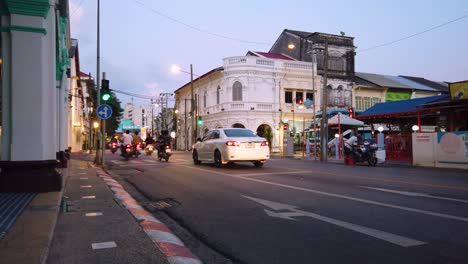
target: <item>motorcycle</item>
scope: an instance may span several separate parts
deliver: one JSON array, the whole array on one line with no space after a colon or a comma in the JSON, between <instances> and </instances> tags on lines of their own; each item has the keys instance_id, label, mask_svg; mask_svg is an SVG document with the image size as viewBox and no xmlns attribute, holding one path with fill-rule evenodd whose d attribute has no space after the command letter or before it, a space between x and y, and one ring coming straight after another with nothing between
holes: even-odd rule
<instances>
[{"instance_id":1,"label":"motorcycle","mask_svg":"<svg viewBox=\"0 0 468 264\"><path fill-rule=\"evenodd\" d=\"M170 145L163 145L162 150L163 148L162 152L159 148L158 151L158 159L160 162L163 158L166 162L168 162L171 155L172 155L172 151Z\"/></svg>"},{"instance_id":2,"label":"motorcycle","mask_svg":"<svg viewBox=\"0 0 468 264\"><path fill-rule=\"evenodd\" d=\"M123 157L127 160L131 159L130 158L130 157L135 156L135 158L139 158L138 157L141 153L140 154L141 148L141 143L139 143L135 145L127 144L126 146L125 144L124 151L122 154Z\"/></svg>"},{"instance_id":3,"label":"motorcycle","mask_svg":"<svg viewBox=\"0 0 468 264\"><path fill-rule=\"evenodd\" d=\"M112 143L111 144L111 150L112 154L116 154L115 153L117 150L117 144L118 143L114 142Z\"/></svg>"},{"instance_id":4,"label":"motorcycle","mask_svg":"<svg viewBox=\"0 0 468 264\"><path fill-rule=\"evenodd\" d=\"M369 142L367 140L362 143L364 144L359 145L355 142L351 147L349 144L345 144L345 155L352 158L353 162L355 163L359 163L366 162L371 166L376 166L377 162L378 162L376 154L377 148L378 150L377 144Z\"/></svg>"},{"instance_id":5,"label":"motorcycle","mask_svg":"<svg viewBox=\"0 0 468 264\"><path fill-rule=\"evenodd\" d=\"M154 146L152 144L148 144L145 149L145 151L146 155L147 155L151 156L154 150Z\"/></svg>"}]
</instances>

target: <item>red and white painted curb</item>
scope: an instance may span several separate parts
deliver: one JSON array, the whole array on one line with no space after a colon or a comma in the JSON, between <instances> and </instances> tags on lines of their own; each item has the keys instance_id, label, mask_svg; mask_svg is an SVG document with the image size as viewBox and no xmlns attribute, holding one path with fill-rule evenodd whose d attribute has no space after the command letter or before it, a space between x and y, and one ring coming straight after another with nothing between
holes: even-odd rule
<instances>
[{"instance_id":1,"label":"red and white painted curb","mask_svg":"<svg viewBox=\"0 0 468 264\"><path fill-rule=\"evenodd\" d=\"M158 220L149 212L139 205L137 201L127 192L124 189L121 185L108 174L100 168L96 168L96 171L99 176L113 192L118 201L137 219L145 232L158 248L166 257L170 264L203 264L195 255L193 255L190 251L177 236L174 235L168 227Z\"/></svg>"}]
</instances>

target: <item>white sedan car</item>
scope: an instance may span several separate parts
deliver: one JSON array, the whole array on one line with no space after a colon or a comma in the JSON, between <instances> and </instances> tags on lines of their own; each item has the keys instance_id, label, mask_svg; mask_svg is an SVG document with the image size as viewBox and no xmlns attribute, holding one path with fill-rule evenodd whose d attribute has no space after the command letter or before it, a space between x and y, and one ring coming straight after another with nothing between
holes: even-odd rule
<instances>
[{"instance_id":1,"label":"white sedan car","mask_svg":"<svg viewBox=\"0 0 468 264\"><path fill-rule=\"evenodd\" d=\"M197 165L202 163L200 162L214 162L216 167L220 167L225 164L238 161L247 162L252 162L257 167L262 167L264 163L270 156L269 144L267 140L254 134L251 130L242 128L226 128L222 129L218 129L210 130L202 139L198 139L192 150L193 162Z\"/></svg>"}]
</instances>

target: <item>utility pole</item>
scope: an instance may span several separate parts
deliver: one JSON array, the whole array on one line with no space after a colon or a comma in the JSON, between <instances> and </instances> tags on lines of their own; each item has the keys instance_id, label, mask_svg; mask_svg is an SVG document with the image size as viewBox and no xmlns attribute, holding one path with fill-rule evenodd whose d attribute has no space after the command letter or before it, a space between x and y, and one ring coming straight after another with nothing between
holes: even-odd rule
<instances>
[{"instance_id":1,"label":"utility pole","mask_svg":"<svg viewBox=\"0 0 468 264\"><path fill-rule=\"evenodd\" d=\"M315 81L315 70L316 62L315 64L316 58L315 53L313 49L311 54L312 56L312 82L313 102L313 127L314 147L313 151L314 155L314 160L317 160L317 138L316 131L317 133L316 126L316 100Z\"/></svg>"},{"instance_id":2,"label":"utility pole","mask_svg":"<svg viewBox=\"0 0 468 264\"><path fill-rule=\"evenodd\" d=\"M100 103L100 0L97 0L97 62L96 69L97 67L96 74L96 79L97 99L97 103L96 110ZM96 152L95 163L97 164L101 164L99 152L99 144L96 144ZM97 114L97 110L96 112L96 116L100 121L101 122L102 120L98 118ZM100 138L99 132L98 134L98 138Z\"/></svg>"},{"instance_id":3,"label":"utility pole","mask_svg":"<svg viewBox=\"0 0 468 264\"><path fill-rule=\"evenodd\" d=\"M321 138L320 142L321 146L321 150L320 161L327 161L327 140L328 123L327 116L327 86L328 64L328 39L325 39L324 60L324 70L323 81L322 102L322 106L321 133Z\"/></svg>"},{"instance_id":4,"label":"utility pole","mask_svg":"<svg viewBox=\"0 0 468 264\"><path fill-rule=\"evenodd\" d=\"M154 135L154 105L153 98L150 99L151 108L152 112L151 110L152 115L151 120L151 137L155 136Z\"/></svg>"},{"instance_id":5,"label":"utility pole","mask_svg":"<svg viewBox=\"0 0 468 264\"><path fill-rule=\"evenodd\" d=\"M194 96L193 77L193 66L194 65L190 64L190 69L191 87L191 109L192 127L192 144L195 144L196 140L197 130L196 118L197 119L195 111L195 100Z\"/></svg>"},{"instance_id":6,"label":"utility pole","mask_svg":"<svg viewBox=\"0 0 468 264\"><path fill-rule=\"evenodd\" d=\"M185 107L184 113L185 111L184 118L184 130L185 146L185 150L189 150L188 147L188 143L187 126L187 100L189 100L185 98L184 101L184 109Z\"/></svg>"}]
</instances>

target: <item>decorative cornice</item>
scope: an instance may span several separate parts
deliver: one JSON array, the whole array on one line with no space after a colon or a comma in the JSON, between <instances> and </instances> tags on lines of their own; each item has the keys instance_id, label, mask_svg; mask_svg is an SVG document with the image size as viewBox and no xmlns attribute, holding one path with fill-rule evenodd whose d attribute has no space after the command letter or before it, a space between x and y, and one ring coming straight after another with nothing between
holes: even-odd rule
<instances>
[{"instance_id":1,"label":"decorative cornice","mask_svg":"<svg viewBox=\"0 0 468 264\"><path fill-rule=\"evenodd\" d=\"M42 28L34 27L22 26L10 25L12 26L0 27L0 32L4 32L19 31L25 32L38 33L46 35L47 33L46 29Z\"/></svg>"},{"instance_id":2,"label":"decorative cornice","mask_svg":"<svg viewBox=\"0 0 468 264\"><path fill-rule=\"evenodd\" d=\"M48 14L50 7L48 0L3 0L9 13L21 15L32 16L36 16L46 18Z\"/></svg>"}]
</instances>

